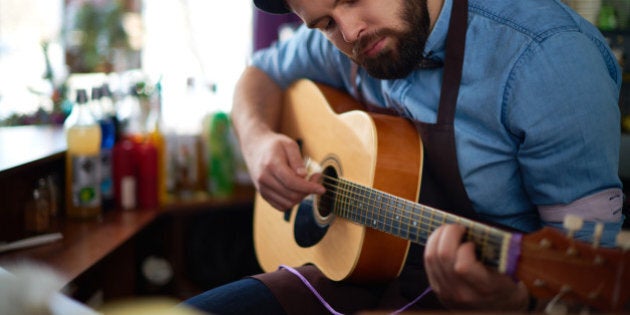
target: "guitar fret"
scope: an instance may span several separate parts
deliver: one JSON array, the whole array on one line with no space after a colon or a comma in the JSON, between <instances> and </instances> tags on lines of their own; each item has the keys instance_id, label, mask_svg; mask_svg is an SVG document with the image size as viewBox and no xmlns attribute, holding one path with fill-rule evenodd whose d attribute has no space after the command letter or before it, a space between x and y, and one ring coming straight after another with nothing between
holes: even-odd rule
<instances>
[{"instance_id":1,"label":"guitar fret","mask_svg":"<svg viewBox=\"0 0 630 315\"><path fill-rule=\"evenodd\" d=\"M391 214L388 208L387 207L387 200L380 199L380 203L382 208L381 211L381 217L384 223L385 231L392 233L391 227L392 225L391 218Z\"/></svg>"},{"instance_id":2,"label":"guitar fret","mask_svg":"<svg viewBox=\"0 0 630 315\"><path fill-rule=\"evenodd\" d=\"M354 221L357 221L359 218L359 214L358 210L360 209L353 208L351 212L351 216ZM344 190L346 193L347 196L348 194L349 196L350 184L349 182L344 182L343 184ZM346 200L348 198L346 195Z\"/></svg>"},{"instance_id":3,"label":"guitar fret","mask_svg":"<svg viewBox=\"0 0 630 315\"><path fill-rule=\"evenodd\" d=\"M343 211L347 211L347 208L345 207L344 200L345 196L346 198L346 193L344 190L343 186L343 182L339 182L339 184L337 188L337 193L336 204L338 207L339 208L345 210Z\"/></svg>"},{"instance_id":4,"label":"guitar fret","mask_svg":"<svg viewBox=\"0 0 630 315\"><path fill-rule=\"evenodd\" d=\"M371 211L373 214L378 212L380 210L374 206L369 206L371 207L364 207L360 209L358 209L357 213L361 214L363 224L367 226L370 226L371 224L369 216L368 218L367 215L368 211ZM374 194L372 193L368 193L369 198L373 198L370 196Z\"/></svg>"},{"instance_id":5,"label":"guitar fret","mask_svg":"<svg viewBox=\"0 0 630 315\"><path fill-rule=\"evenodd\" d=\"M380 204L376 204L375 210L376 209L377 210L373 219L373 223L371 226L374 228L379 228L386 231L386 226L385 222L382 217L383 215L383 210ZM380 201L382 197L380 195L376 195L375 201ZM376 224L376 222L380 222L380 224Z\"/></svg>"},{"instance_id":6,"label":"guitar fret","mask_svg":"<svg viewBox=\"0 0 630 315\"><path fill-rule=\"evenodd\" d=\"M346 202L348 206L348 210L349 209L354 213L356 213L357 209L360 209L357 206L356 200L360 200L362 198L357 198L356 195L355 190L351 182L346 182L345 184L346 188L345 188L347 193Z\"/></svg>"},{"instance_id":7,"label":"guitar fret","mask_svg":"<svg viewBox=\"0 0 630 315\"><path fill-rule=\"evenodd\" d=\"M364 225L368 225L368 219L366 215L368 211L372 211L373 214L378 209L375 209L373 205L365 205L367 206L360 207L356 209L356 212L360 219L359 221ZM366 196L365 200L369 202L371 201L370 197L371 193L370 192L366 192Z\"/></svg>"},{"instance_id":8,"label":"guitar fret","mask_svg":"<svg viewBox=\"0 0 630 315\"><path fill-rule=\"evenodd\" d=\"M372 207L360 207L362 208L358 208L356 212L358 214L360 218L360 222L364 225L368 225L369 223L369 215L368 217L369 212L373 212L372 213L376 210Z\"/></svg>"},{"instance_id":9,"label":"guitar fret","mask_svg":"<svg viewBox=\"0 0 630 315\"><path fill-rule=\"evenodd\" d=\"M433 225L433 221L434 212L430 211L426 211L429 209L422 207L422 211L423 215L421 219L421 235L422 239L421 240L424 245L428 239L428 235L434 230ZM430 212L430 217L426 217L426 212Z\"/></svg>"},{"instance_id":10,"label":"guitar fret","mask_svg":"<svg viewBox=\"0 0 630 315\"><path fill-rule=\"evenodd\" d=\"M393 215L392 222L393 234L399 236L400 236L400 227L401 229L400 222L400 216L398 212L395 200L391 197L389 204L390 209L392 210L391 212Z\"/></svg>"},{"instance_id":11,"label":"guitar fret","mask_svg":"<svg viewBox=\"0 0 630 315\"><path fill-rule=\"evenodd\" d=\"M412 224L413 229L413 233L415 242L420 243L420 239L421 235L420 234L422 218L422 207L418 206L416 206L412 208L411 217L413 221Z\"/></svg>"},{"instance_id":12,"label":"guitar fret","mask_svg":"<svg viewBox=\"0 0 630 315\"><path fill-rule=\"evenodd\" d=\"M346 212L350 211L350 215L352 215L353 212L351 211L352 209L348 207L347 202L348 196L347 185L348 187L347 182L343 181L340 181L340 184L339 189L342 193L342 199L341 197L340 202L341 204L343 209L346 209Z\"/></svg>"},{"instance_id":13,"label":"guitar fret","mask_svg":"<svg viewBox=\"0 0 630 315\"><path fill-rule=\"evenodd\" d=\"M409 210L408 212L409 206L406 202L405 204L401 204L401 209L403 209L403 216L402 214L403 219L402 220L404 225L402 226L406 227L406 238L409 239L410 233L411 213Z\"/></svg>"},{"instance_id":14,"label":"guitar fret","mask_svg":"<svg viewBox=\"0 0 630 315\"><path fill-rule=\"evenodd\" d=\"M378 218L380 210L377 204L376 203L376 195L374 192L370 192L368 195L368 199L370 203L370 204L369 208L373 210L374 218ZM365 225L369 226L368 224Z\"/></svg>"},{"instance_id":15,"label":"guitar fret","mask_svg":"<svg viewBox=\"0 0 630 315\"><path fill-rule=\"evenodd\" d=\"M428 219L428 221L423 228L423 231L429 231L426 233L427 235L434 230L433 226L435 225L434 218L435 212L431 211L430 210L430 215ZM426 240L428 239L428 236L424 236L423 239L423 240L426 244Z\"/></svg>"},{"instance_id":16,"label":"guitar fret","mask_svg":"<svg viewBox=\"0 0 630 315\"><path fill-rule=\"evenodd\" d=\"M379 214L383 212L383 197L380 195L378 195L376 199L378 203L377 208L378 206ZM386 222L385 225L386 226L387 226Z\"/></svg>"},{"instance_id":17,"label":"guitar fret","mask_svg":"<svg viewBox=\"0 0 630 315\"><path fill-rule=\"evenodd\" d=\"M399 235L396 229L396 224L401 222L397 222L396 217L396 209L394 204L392 203L394 202L393 198L386 198L385 200L386 208L386 212L388 220L388 226L390 230L390 233L395 234L393 235L399 236Z\"/></svg>"},{"instance_id":18,"label":"guitar fret","mask_svg":"<svg viewBox=\"0 0 630 315\"><path fill-rule=\"evenodd\" d=\"M349 200L353 200L356 199L362 200L364 198L358 198L354 195L357 195L356 190L351 182L345 182L345 189L348 195ZM361 207L355 202L352 207L352 213L354 220L359 220L360 222L361 215L360 211L362 211L368 208L364 207Z\"/></svg>"}]
</instances>

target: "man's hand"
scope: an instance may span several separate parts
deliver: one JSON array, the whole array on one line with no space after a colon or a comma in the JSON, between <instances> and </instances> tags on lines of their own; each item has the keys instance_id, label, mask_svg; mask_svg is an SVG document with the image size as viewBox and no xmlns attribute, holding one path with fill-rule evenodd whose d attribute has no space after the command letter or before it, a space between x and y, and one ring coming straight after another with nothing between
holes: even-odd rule
<instances>
[{"instance_id":1,"label":"man's hand","mask_svg":"<svg viewBox=\"0 0 630 315\"><path fill-rule=\"evenodd\" d=\"M285 135L273 133L256 138L256 144L250 143L251 147L245 155L245 159L249 168L250 173L255 185L261 196L275 208L284 211L301 201L306 196L313 193L321 195L326 192L322 184L318 184L321 174L314 174L309 177L297 143Z\"/></svg>"},{"instance_id":2,"label":"man's hand","mask_svg":"<svg viewBox=\"0 0 630 315\"><path fill-rule=\"evenodd\" d=\"M234 95L234 105L231 116L250 175L259 193L275 208L282 210L286 210L299 202L306 196L313 193L322 194L326 191L323 186L317 183L321 176L309 177L297 143L288 137L277 132L281 124L283 90L266 73L255 67L251 66L246 69L237 83Z\"/></svg>"},{"instance_id":3,"label":"man's hand","mask_svg":"<svg viewBox=\"0 0 630 315\"><path fill-rule=\"evenodd\" d=\"M427 241L424 257L426 269L430 284L440 300L449 309L517 310L527 310L529 300L527 290L523 284L514 282L510 277L489 269L476 259L473 242L462 242L466 227L459 225L444 225L434 231Z\"/></svg>"}]
</instances>

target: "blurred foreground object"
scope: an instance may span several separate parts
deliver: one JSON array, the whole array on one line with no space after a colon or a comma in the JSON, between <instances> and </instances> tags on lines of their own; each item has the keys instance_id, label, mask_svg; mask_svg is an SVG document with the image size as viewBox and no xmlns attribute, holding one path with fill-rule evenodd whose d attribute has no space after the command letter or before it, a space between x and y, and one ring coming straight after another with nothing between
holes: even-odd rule
<instances>
[{"instance_id":1,"label":"blurred foreground object","mask_svg":"<svg viewBox=\"0 0 630 315\"><path fill-rule=\"evenodd\" d=\"M144 298L140 299L136 299L109 303L99 310L105 315L200 315L205 314L180 305L178 301L168 298Z\"/></svg>"},{"instance_id":2,"label":"blurred foreground object","mask_svg":"<svg viewBox=\"0 0 630 315\"><path fill-rule=\"evenodd\" d=\"M84 305L68 297L60 292L64 282L63 278L51 269L45 266L29 262L24 262L10 266L6 266L6 270L0 267L0 314L48 315L97 315L98 313Z\"/></svg>"}]
</instances>

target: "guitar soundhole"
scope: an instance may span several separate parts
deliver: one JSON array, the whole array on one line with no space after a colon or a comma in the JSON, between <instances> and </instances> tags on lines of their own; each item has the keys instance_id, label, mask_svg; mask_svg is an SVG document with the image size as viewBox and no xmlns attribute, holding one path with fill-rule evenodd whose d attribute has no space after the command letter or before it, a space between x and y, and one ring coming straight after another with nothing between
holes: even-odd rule
<instances>
[{"instance_id":1,"label":"guitar soundhole","mask_svg":"<svg viewBox=\"0 0 630 315\"><path fill-rule=\"evenodd\" d=\"M313 197L306 198L298 205L294 225L294 237L297 244L302 247L310 247L319 243L325 235L332 219L331 213L333 208L336 191L337 174L333 167L327 167L323 173L323 183L327 190L325 194L319 197L315 203Z\"/></svg>"},{"instance_id":2,"label":"guitar soundhole","mask_svg":"<svg viewBox=\"0 0 630 315\"><path fill-rule=\"evenodd\" d=\"M316 221L314 213L313 198L310 197L303 200L298 206L293 228L295 243L304 248L310 247L315 245L323 238L329 226L322 226Z\"/></svg>"},{"instance_id":3,"label":"guitar soundhole","mask_svg":"<svg viewBox=\"0 0 630 315\"><path fill-rule=\"evenodd\" d=\"M326 189L326 193L320 197L318 201L318 205L317 209L320 217L324 218L328 217L331 213L334 206L335 199L337 192L337 188L338 176L336 170L332 167L329 166L324 169L323 174L323 184Z\"/></svg>"}]
</instances>

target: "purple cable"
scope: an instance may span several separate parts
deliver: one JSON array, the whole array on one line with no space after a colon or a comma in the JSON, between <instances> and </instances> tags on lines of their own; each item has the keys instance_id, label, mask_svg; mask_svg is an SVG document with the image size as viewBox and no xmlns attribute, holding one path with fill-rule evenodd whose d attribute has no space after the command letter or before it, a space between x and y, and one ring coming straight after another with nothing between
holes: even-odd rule
<instances>
[{"instance_id":1,"label":"purple cable","mask_svg":"<svg viewBox=\"0 0 630 315\"><path fill-rule=\"evenodd\" d=\"M299 278L305 285L317 298L328 311L332 314L339 315L343 315L343 314L333 309L331 305L327 302L325 300L319 293L310 283L306 278L295 269L289 266L285 265L280 265L278 269L284 269L290 272ZM406 305L390 314L393 315L398 314L410 307L416 303L427 294L432 291L431 287L429 285L428 288L412 301Z\"/></svg>"}]
</instances>

